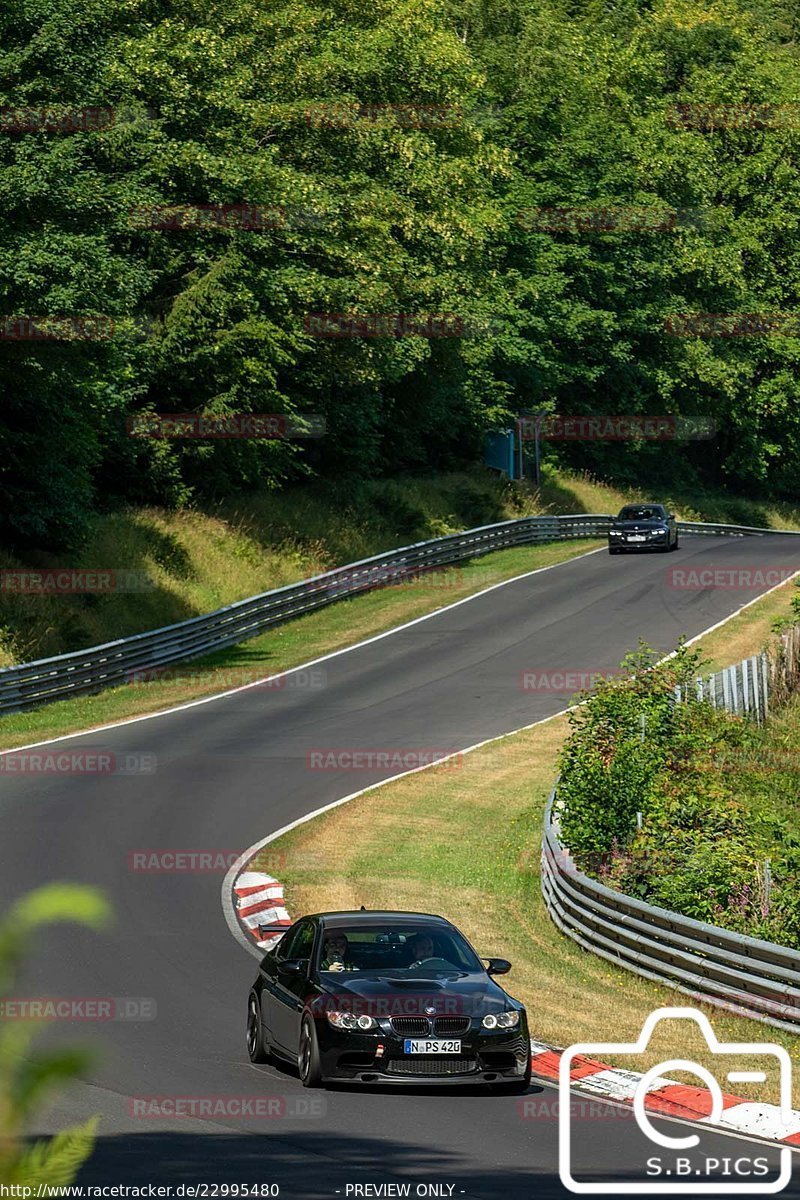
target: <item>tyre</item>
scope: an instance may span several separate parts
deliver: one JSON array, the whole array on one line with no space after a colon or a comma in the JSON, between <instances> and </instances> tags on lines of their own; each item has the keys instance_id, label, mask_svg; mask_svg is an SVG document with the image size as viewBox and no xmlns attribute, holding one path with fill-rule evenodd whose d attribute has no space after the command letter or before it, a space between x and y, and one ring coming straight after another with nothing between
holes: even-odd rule
<instances>
[{"instance_id":1,"label":"tyre","mask_svg":"<svg viewBox=\"0 0 800 1200\"><path fill-rule=\"evenodd\" d=\"M303 1087L311 1088L318 1087L321 1083L322 1076L319 1049L314 1022L310 1016L306 1015L303 1019L301 1027L298 1052L298 1070Z\"/></svg>"},{"instance_id":2,"label":"tyre","mask_svg":"<svg viewBox=\"0 0 800 1200\"><path fill-rule=\"evenodd\" d=\"M255 992L251 992L248 1001L247 1028L246 1036L248 1053L251 1063L266 1063L269 1058L269 1053L265 1043L265 1039L259 999Z\"/></svg>"},{"instance_id":3,"label":"tyre","mask_svg":"<svg viewBox=\"0 0 800 1200\"><path fill-rule=\"evenodd\" d=\"M609 546L608 551L610 555L614 555L619 553L619 548Z\"/></svg>"},{"instance_id":4,"label":"tyre","mask_svg":"<svg viewBox=\"0 0 800 1200\"><path fill-rule=\"evenodd\" d=\"M677 551L679 547L679 539L677 534L676 533L676 538L673 547L672 546L673 551Z\"/></svg>"}]
</instances>

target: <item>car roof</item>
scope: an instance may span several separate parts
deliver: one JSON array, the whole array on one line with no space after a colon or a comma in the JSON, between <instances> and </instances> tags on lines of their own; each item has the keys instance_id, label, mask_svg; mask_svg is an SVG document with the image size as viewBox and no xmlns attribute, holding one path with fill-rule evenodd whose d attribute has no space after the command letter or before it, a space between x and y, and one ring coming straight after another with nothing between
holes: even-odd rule
<instances>
[{"instance_id":1,"label":"car roof","mask_svg":"<svg viewBox=\"0 0 800 1200\"><path fill-rule=\"evenodd\" d=\"M403 911L381 910L354 910L309 914L311 918L316 919L328 927L339 927L352 926L355 922L362 926L381 925L393 922L410 921L418 925L427 925L445 927L450 927L452 923L442 917L433 914Z\"/></svg>"}]
</instances>

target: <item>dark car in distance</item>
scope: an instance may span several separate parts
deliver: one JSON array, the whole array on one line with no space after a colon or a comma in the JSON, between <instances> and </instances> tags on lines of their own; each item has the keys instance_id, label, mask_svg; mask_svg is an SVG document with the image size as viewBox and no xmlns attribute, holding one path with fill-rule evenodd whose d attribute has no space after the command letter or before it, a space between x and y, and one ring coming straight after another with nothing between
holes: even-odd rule
<instances>
[{"instance_id":1,"label":"dark car in distance","mask_svg":"<svg viewBox=\"0 0 800 1200\"><path fill-rule=\"evenodd\" d=\"M509 972L511 963L497 957L483 962L457 928L440 916L407 912L361 911L314 914L297 920L264 957L248 999L247 1048L251 1062L283 1061L295 1065L306 1088L334 1081L363 1084L442 1085L486 1083L501 1091L525 1092L531 1077L530 1039L525 1007L499 986L494 977Z\"/></svg>"},{"instance_id":2,"label":"dark car in distance","mask_svg":"<svg viewBox=\"0 0 800 1200\"><path fill-rule=\"evenodd\" d=\"M678 532L675 514L669 513L663 505L649 502L625 505L609 526L608 541L609 554L615 554L630 550L658 550L664 552L678 550Z\"/></svg>"}]
</instances>

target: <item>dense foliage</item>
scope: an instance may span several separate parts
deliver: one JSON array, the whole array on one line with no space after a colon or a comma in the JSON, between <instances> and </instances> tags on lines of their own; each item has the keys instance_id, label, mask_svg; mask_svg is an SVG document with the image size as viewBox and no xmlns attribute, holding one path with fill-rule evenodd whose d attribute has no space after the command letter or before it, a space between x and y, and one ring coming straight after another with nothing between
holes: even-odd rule
<instances>
[{"instance_id":1,"label":"dense foliage","mask_svg":"<svg viewBox=\"0 0 800 1200\"><path fill-rule=\"evenodd\" d=\"M674 702L674 686L687 683L698 674L698 657L684 648L672 659L646 670L653 657L647 649L627 660L627 676L603 680L586 704L570 714L572 733L564 748L557 794L563 839L579 867L617 890L687 916L794 947L800 947L800 828L795 811L800 758L797 749L786 749L787 730L797 730L797 712L784 721L774 716L765 729L697 700ZM788 797L786 807L775 801L778 796Z\"/></svg>"},{"instance_id":2,"label":"dense foliage","mask_svg":"<svg viewBox=\"0 0 800 1200\"><path fill-rule=\"evenodd\" d=\"M797 339L791 336L677 337L664 328L670 313L792 312L797 307L800 115L750 128L698 128L670 118L675 105L765 105L789 114L800 99L795 7L780 0L520 0L370 0L269 0L7 0L0 10L0 110L112 113L113 120L63 131L0 120L0 319L99 315L115 323L108 339L0 340L0 541L54 548L74 544L92 511L124 502L178 504L281 482L311 471L344 478L453 466L480 458L484 432L528 408L568 413L702 414L720 427L712 441L549 443L548 455L630 480L700 482L780 494L792 492L799 462ZM327 436L309 440L164 440L129 437L125 418L145 412L320 414L327 421ZM458 336L319 337L308 317L318 313L453 315ZM559 206L648 209L673 216L655 228L543 228L534 213ZM282 216L258 229L188 217L179 229L150 228L140 215L156 205L195 209L254 204Z\"/></svg>"}]
</instances>

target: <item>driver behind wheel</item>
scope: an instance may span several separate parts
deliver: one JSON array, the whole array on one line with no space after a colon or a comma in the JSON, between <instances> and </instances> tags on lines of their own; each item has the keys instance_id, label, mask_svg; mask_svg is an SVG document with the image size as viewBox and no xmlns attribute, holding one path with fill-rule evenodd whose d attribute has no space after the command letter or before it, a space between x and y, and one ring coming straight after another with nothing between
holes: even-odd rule
<instances>
[{"instance_id":1,"label":"driver behind wheel","mask_svg":"<svg viewBox=\"0 0 800 1200\"><path fill-rule=\"evenodd\" d=\"M342 932L334 931L325 936L323 950L323 958L319 969L333 971L353 971L359 969L349 960L349 944L347 936Z\"/></svg>"},{"instance_id":2,"label":"driver behind wheel","mask_svg":"<svg viewBox=\"0 0 800 1200\"><path fill-rule=\"evenodd\" d=\"M413 936L409 941L411 949L411 960L410 965L415 966L426 960L434 957L434 945L432 937L424 932Z\"/></svg>"}]
</instances>

